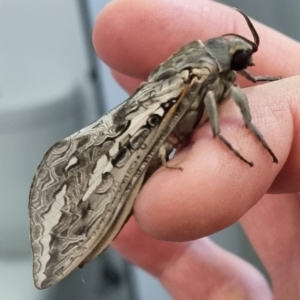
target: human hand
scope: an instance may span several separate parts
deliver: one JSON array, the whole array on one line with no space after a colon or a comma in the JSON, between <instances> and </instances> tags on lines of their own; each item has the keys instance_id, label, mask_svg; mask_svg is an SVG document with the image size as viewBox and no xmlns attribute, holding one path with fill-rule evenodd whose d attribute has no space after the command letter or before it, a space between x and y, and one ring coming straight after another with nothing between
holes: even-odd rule
<instances>
[{"instance_id":1,"label":"human hand","mask_svg":"<svg viewBox=\"0 0 300 300\"><path fill-rule=\"evenodd\" d=\"M222 133L245 157L254 162L254 167L250 168L238 159L217 139L213 139L209 123L203 126L192 136L193 143L175 156L169 163L183 168L183 172L162 168L149 179L141 191L134 205L135 220L131 219L114 242L114 246L127 258L160 279L175 299L274 299L299 299L300 221L300 183L300 76L252 87L251 83L239 80L241 87L251 86L244 90L248 97L254 123L260 130L279 160L279 165L274 164L262 146L244 126L239 112L232 101L221 107L220 120ZM251 36L245 21L236 11L217 3L204 0L113 0L101 13L94 28L94 45L98 54L113 70L114 77L131 94L141 81L145 80L152 69L184 44L196 39L204 40L232 32L247 36ZM256 22L253 24L260 35L261 43L258 53L253 56L256 66L251 70L252 74L290 77L300 72L300 44ZM272 293L261 274L247 262L221 249L207 238L202 238L232 224L239 220L272 279Z\"/></svg>"}]
</instances>

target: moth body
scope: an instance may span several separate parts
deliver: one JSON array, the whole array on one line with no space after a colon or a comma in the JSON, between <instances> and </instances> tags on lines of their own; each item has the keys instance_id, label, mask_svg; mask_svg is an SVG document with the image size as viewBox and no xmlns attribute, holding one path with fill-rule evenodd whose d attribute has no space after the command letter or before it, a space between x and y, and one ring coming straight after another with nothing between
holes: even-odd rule
<instances>
[{"instance_id":1,"label":"moth body","mask_svg":"<svg viewBox=\"0 0 300 300\"><path fill-rule=\"evenodd\" d=\"M101 253L116 236L131 213L134 201L143 184L157 169L167 163L170 152L183 146L195 129L209 119L214 136L218 138L240 159L252 167L252 163L244 158L220 133L217 107L230 98L239 106L246 126L251 130L277 163L276 157L258 130L251 122L251 116L246 97L235 82L237 72L254 82L259 81L270 81L280 79L269 77L254 77L246 71L247 66L252 66L252 54L257 51L259 40L257 33L247 16L241 12L245 18L254 37L254 43L238 35L233 34L231 39L223 37L211 39L205 42L194 41L183 47L155 69L149 76L148 82L142 84L130 98L95 122L54 145L46 154L39 166L31 187L29 206L31 243L33 255L33 274L36 287L42 289L55 284L61 280L77 267L83 265Z\"/></svg>"}]
</instances>

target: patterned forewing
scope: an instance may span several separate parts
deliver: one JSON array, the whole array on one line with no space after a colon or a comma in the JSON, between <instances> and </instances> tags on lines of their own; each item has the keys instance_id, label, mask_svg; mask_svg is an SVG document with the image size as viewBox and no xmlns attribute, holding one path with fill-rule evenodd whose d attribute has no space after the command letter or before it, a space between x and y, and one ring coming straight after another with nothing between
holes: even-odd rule
<instances>
[{"instance_id":1,"label":"patterned forewing","mask_svg":"<svg viewBox=\"0 0 300 300\"><path fill-rule=\"evenodd\" d=\"M31 241L34 259L34 276L36 287L43 288L55 284L80 264L89 254L113 224L121 210L126 199L136 181L142 176L150 161L145 159L153 146L153 139L157 134L160 124L169 110L179 98L183 90L184 83L181 76L177 75L157 83L143 84L132 97L96 122L56 144L48 151L40 165L34 179L30 193L30 213Z\"/></svg>"}]
</instances>

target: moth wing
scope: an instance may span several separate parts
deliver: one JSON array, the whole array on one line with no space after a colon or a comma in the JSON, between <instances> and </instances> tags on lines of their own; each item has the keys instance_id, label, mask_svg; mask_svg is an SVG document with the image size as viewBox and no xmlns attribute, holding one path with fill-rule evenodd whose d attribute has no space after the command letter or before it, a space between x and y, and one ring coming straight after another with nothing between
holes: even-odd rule
<instances>
[{"instance_id":1,"label":"moth wing","mask_svg":"<svg viewBox=\"0 0 300 300\"><path fill-rule=\"evenodd\" d=\"M88 260L98 254L110 243L121 228L131 209L135 198L143 182L143 178L150 161L172 129L170 113L182 98L184 83L181 77L176 75L168 80L144 85L131 97L118 107L94 123L56 144L47 152L39 167L32 183L29 202L31 242L33 254L33 269L35 285L40 289L48 287L58 282L84 261ZM168 124L164 124L166 119Z\"/></svg>"}]
</instances>

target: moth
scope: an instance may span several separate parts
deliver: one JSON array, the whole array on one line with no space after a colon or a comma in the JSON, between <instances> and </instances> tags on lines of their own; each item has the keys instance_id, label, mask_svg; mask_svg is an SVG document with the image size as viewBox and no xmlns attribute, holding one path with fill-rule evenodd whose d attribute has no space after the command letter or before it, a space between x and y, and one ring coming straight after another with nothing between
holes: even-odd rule
<instances>
[{"instance_id":1,"label":"moth","mask_svg":"<svg viewBox=\"0 0 300 300\"><path fill-rule=\"evenodd\" d=\"M277 80L281 77L253 77L246 69L253 66L252 55L258 50L259 36L247 15L237 9L245 19L252 34L254 41L233 33L210 39L203 43L199 40L193 41L183 47L152 71L146 83L142 83L135 93L124 102L95 122L54 145L46 154L39 166L31 187L29 206L31 243L33 255L33 272L35 285L39 290L56 284L77 267L82 266L100 254L116 236L131 213L134 201L139 191L148 178L161 166L166 166L171 152L184 146L193 132L208 120L212 128L213 136L219 138L237 157L250 166L254 164L245 158L221 135L217 107L231 98L240 109L245 124L254 134L271 156L274 163L279 162L259 131L251 122L251 116L246 96L235 83L237 72L252 82Z\"/></svg>"}]
</instances>

